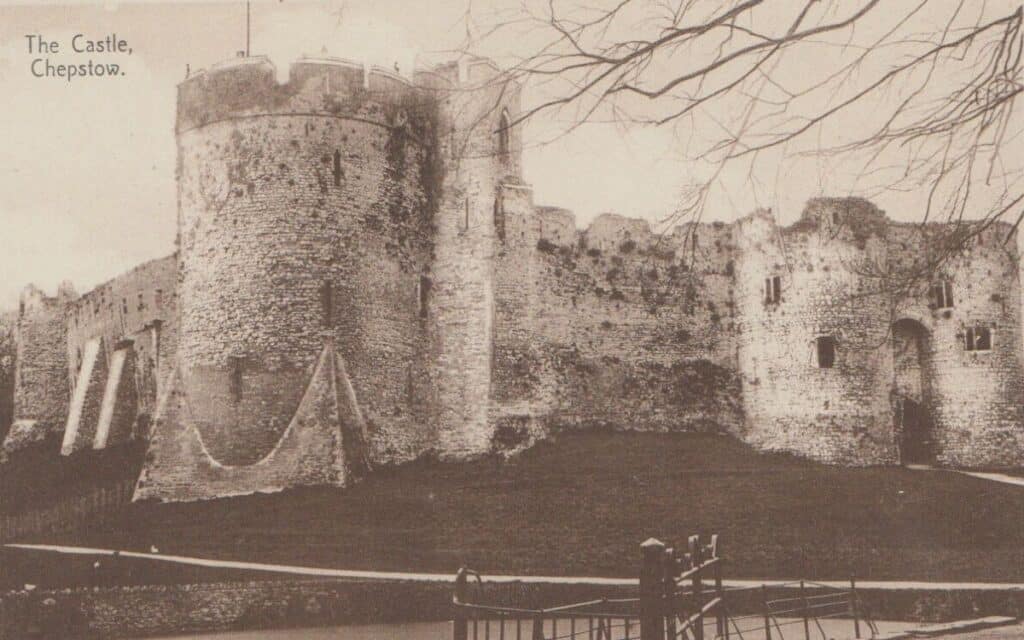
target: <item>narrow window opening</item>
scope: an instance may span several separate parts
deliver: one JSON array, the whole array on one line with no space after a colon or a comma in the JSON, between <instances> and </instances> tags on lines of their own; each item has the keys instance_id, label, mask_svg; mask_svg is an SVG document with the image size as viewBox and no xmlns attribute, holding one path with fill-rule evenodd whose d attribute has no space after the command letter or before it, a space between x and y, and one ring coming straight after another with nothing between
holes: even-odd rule
<instances>
[{"instance_id":1,"label":"narrow window opening","mask_svg":"<svg viewBox=\"0 0 1024 640\"><path fill-rule=\"evenodd\" d=\"M157 309L162 308L163 300L163 289L155 289L155 305Z\"/></svg>"},{"instance_id":2,"label":"narrow window opening","mask_svg":"<svg viewBox=\"0 0 1024 640\"><path fill-rule=\"evenodd\" d=\"M464 205L464 218L462 230L467 232L469 229L470 207L469 199L466 197Z\"/></svg>"},{"instance_id":3,"label":"narrow window opening","mask_svg":"<svg viewBox=\"0 0 1024 640\"><path fill-rule=\"evenodd\" d=\"M835 362L836 346L836 339L832 336L821 336L816 339L818 368L832 368Z\"/></svg>"},{"instance_id":4,"label":"narrow window opening","mask_svg":"<svg viewBox=\"0 0 1024 640\"><path fill-rule=\"evenodd\" d=\"M766 305L772 305L780 303L781 299L781 276L772 276L764 279L764 301Z\"/></svg>"},{"instance_id":5,"label":"narrow window opening","mask_svg":"<svg viewBox=\"0 0 1024 640\"><path fill-rule=\"evenodd\" d=\"M965 349L968 351L990 351L992 347L992 342L991 329L987 327L970 327L966 330L965 339Z\"/></svg>"},{"instance_id":6,"label":"narrow window opening","mask_svg":"<svg viewBox=\"0 0 1024 640\"><path fill-rule=\"evenodd\" d=\"M320 291L320 297L322 316L322 323L324 327L328 327L333 326L334 305L333 302L333 288L331 282L327 281L322 283Z\"/></svg>"},{"instance_id":7,"label":"narrow window opening","mask_svg":"<svg viewBox=\"0 0 1024 640\"><path fill-rule=\"evenodd\" d=\"M932 286L932 296L935 307L939 309L954 307L954 302L952 284L949 280L936 283Z\"/></svg>"},{"instance_id":8,"label":"narrow window opening","mask_svg":"<svg viewBox=\"0 0 1024 640\"><path fill-rule=\"evenodd\" d=\"M421 276L418 283L418 310L420 318L426 318L428 314L428 307L432 285L432 282L430 278L425 276Z\"/></svg>"},{"instance_id":9,"label":"narrow window opening","mask_svg":"<svg viewBox=\"0 0 1024 640\"><path fill-rule=\"evenodd\" d=\"M505 238L505 223L504 212L500 196L497 196L494 201L493 217L494 221L495 233L500 241L504 242Z\"/></svg>"},{"instance_id":10,"label":"narrow window opening","mask_svg":"<svg viewBox=\"0 0 1024 640\"><path fill-rule=\"evenodd\" d=\"M333 155L333 178L334 186L340 186L342 174L340 152L336 150Z\"/></svg>"},{"instance_id":11,"label":"narrow window opening","mask_svg":"<svg viewBox=\"0 0 1024 640\"><path fill-rule=\"evenodd\" d=\"M503 112L499 123L498 138L498 151L500 158L504 161L508 161L510 150L510 120L507 112Z\"/></svg>"},{"instance_id":12,"label":"narrow window opening","mask_svg":"<svg viewBox=\"0 0 1024 640\"><path fill-rule=\"evenodd\" d=\"M128 314L128 309L127 298L123 298L122 301L122 313L126 315Z\"/></svg>"},{"instance_id":13,"label":"narrow window opening","mask_svg":"<svg viewBox=\"0 0 1024 640\"><path fill-rule=\"evenodd\" d=\"M230 380L230 393L234 402L239 402L242 396L243 376L243 362L244 358L241 356L229 356Z\"/></svg>"},{"instance_id":14,"label":"narrow window opening","mask_svg":"<svg viewBox=\"0 0 1024 640\"><path fill-rule=\"evenodd\" d=\"M138 311L142 311L145 307L143 293L139 292L137 298L138 296L138 301L137 305Z\"/></svg>"}]
</instances>

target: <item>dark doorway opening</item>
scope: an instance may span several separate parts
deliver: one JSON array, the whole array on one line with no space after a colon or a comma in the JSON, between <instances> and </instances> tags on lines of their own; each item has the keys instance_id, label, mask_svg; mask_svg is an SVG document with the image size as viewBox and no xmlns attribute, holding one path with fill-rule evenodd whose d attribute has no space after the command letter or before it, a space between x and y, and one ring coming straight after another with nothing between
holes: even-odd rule
<instances>
[{"instance_id":1,"label":"dark doorway opening","mask_svg":"<svg viewBox=\"0 0 1024 640\"><path fill-rule=\"evenodd\" d=\"M935 460L931 420L926 408L920 403L909 398L899 397L897 404L897 424L900 435L900 455L902 464L932 464Z\"/></svg>"},{"instance_id":2,"label":"dark doorway opening","mask_svg":"<svg viewBox=\"0 0 1024 640\"><path fill-rule=\"evenodd\" d=\"M893 382L894 426L901 464L932 464L935 460L936 445L929 400L930 394L930 336L926 328L916 320L900 319L892 327L894 378Z\"/></svg>"}]
</instances>

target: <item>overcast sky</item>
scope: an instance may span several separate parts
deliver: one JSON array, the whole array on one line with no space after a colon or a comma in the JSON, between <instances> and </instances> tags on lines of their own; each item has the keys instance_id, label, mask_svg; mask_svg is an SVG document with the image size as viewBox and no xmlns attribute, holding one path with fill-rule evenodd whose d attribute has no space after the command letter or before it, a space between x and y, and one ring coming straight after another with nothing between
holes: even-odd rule
<instances>
[{"instance_id":1,"label":"overcast sky","mask_svg":"<svg viewBox=\"0 0 1024 640\"><path fill-rule=\"evenodd\" d=\"M245 46L245 3L112 3L68 6L1 6L0 16L0 308L13 306L22 287L30 281L52 294L60 280L70 279L81 293L141 262L173 251L175 203L173 130L176 86L189 64L194 70L228 58ZM460 21L467 0L356 0L304 3L289 0L252 4L252 52L269 55L284 76L289 62L302 54L331 54L409 71L424 54L456 46L464 34ZM537 202L574 209L581 227L601 212L610 211L657 221L668 215L690 168L679 151L680 139L669 129L649 128L625 134L613 127L594 124L552 144L525 153L525 178L534 185ZM783 221L793 221L808 198L818 195L845 195L850 186L820 162L810 161L801 166L776 167L758 187L734 189L712 201L708 217L730 221L758 206L772 207ZM34 33L61 43L61 53L48 56L53 63L119 62L125 73L115 78L54 79L33 77L27 36ZM132 56L66 54L76 33L98 39L114 33L132 48ZM875 199L893 218L913 220L918 209L913 194L892 194ZM473 0L477 9L488 0Z\"/></svg>"}]
</instances>

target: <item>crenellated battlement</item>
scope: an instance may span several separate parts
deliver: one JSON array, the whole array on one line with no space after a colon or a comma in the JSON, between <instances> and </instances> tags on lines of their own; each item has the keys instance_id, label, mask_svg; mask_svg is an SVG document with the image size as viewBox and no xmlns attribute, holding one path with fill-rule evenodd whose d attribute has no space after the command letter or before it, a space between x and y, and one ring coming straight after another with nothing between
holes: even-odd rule
<instances>
[{"instance_id":1,"label":"crenellated battlement","mask_svg":"<svg viewBox=\"0 0 1024 640\"><path fill-rule=\"evenodd\" d=\"M394 112L394 107L408 108L413 105L425 105L438 98L438 93L455 89L482 88L500 72L493 62L482 58L468 59L414 71L412 79L394 71L378 66L333 56L304 56L291 63L287 81L278 82L276 66L265 56L248 56L226 60L192 73L178 85L178 109L177 128L180 132L229 118L289 114L339 116L372 120L391 125L382 114Z\"/></svg>"},{"instance_id":2,"label":"crenellated battlement","mask_svg":"<svg viewBox=\"0 0 1024 640\"><path fill-rule=\"evenodd\" d=\"M266 115L318 115L364 119L387 125L393 124L387 117L399 108L407 109L430 99L427 92L418 91L409 79L386 69L336 57L303 57L290 64L287 82L278 82L276 65L264 56L236 58L193 73L178 85L178 106L177 131L182 132L225 119Z\"/></svg>"}]
</instances>

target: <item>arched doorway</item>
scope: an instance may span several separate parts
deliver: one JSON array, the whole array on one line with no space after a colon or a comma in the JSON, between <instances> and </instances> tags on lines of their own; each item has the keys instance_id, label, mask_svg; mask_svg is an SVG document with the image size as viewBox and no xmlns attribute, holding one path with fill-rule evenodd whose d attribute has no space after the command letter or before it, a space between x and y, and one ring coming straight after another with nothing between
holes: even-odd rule
<instances>
[{"instance_id":1,"label":"arched doorway","mask_svg":"<svg viewBox=\"0 0 1024 640\"><path fill-rule=\"evenodd\" d=\"M929 349L929 335L927 329L919 322L909 319L902 319L893 324L892 335L894 379L893 384L894 425L901 464L929 464L934 462L935 456L932 418L929 409L929 379L928 375Z\"/></svg>"}]
</instances>

